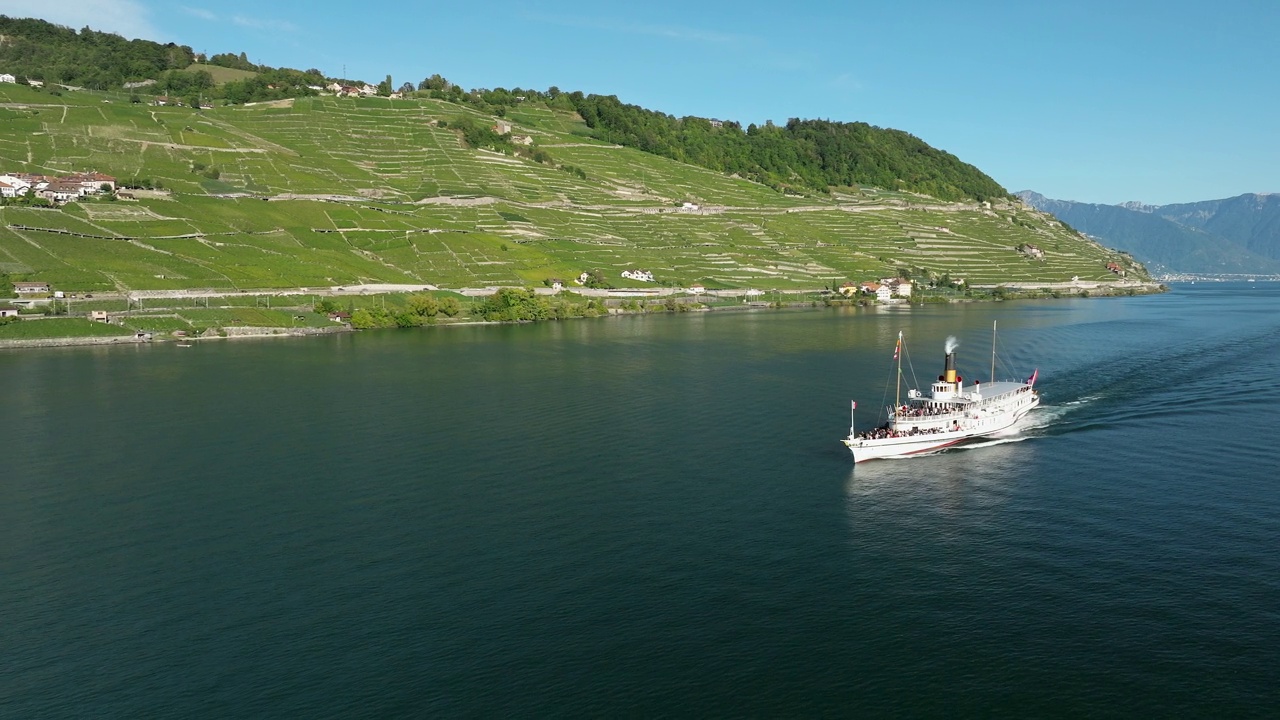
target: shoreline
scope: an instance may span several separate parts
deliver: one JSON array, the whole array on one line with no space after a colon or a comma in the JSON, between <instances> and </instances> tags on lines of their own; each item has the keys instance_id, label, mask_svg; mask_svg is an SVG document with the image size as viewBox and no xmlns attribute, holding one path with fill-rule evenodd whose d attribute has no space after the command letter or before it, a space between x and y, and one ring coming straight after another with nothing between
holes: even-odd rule
<instances>
[{"instance_id":1,"label":"shoreline","mask_svg":"<svg viewBox=\"0 0 1280 720\"><path fill-rule=\"evenodd\" d=\"M1167 286L1156 282L1092 287L1086 292L1059 295L1046 284L1014 289L1007 298L954 298L944 301L914 302L906 301L864 304L864 299L830 297L822 301L778 302L759 301L717 306L701 305L678 312L660 311L629 311L613 308L605 315L595 316L605 318L635 316L679 314L683 312L739 312L856 307L867 309L894 308L940 304L953 304L1031 300L1050 300L1080 298L1105 298L1160 294L1168 291ZM181 337L172 335L140 337L136 335L102 336L74 336L20 339L0 339L0 351L48 348L132 345L162 345L223 340L308 337L363 332L347 324L324 327L291 328L242 326L222 328L216 333ZM422 326L422 329L435 328L486 326L530 323L525 321L515 323L481 320L463 320ZM398 328L372 328L386 330ZM1014 288L1012 283L1004 287Z\"/></svg>"}]
</instances>

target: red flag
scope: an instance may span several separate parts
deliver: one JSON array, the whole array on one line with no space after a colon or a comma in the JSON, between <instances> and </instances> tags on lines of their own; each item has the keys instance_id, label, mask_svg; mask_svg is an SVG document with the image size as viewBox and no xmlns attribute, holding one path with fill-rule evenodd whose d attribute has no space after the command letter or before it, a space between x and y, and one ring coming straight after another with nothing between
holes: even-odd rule
<instances>
[{"instance_id":1,"label":"red flag","mask_svg":"<svg viewBox=\"0 0 1280 720\"><path fill-rule=\"evenodd\" d=\"M1034 386L1035 383L1038 376L1038 367L1026 383L1030 386Z\"/></svg>"},{"instance_id":2,"label":"red flag","mask_svg":"<svg viewBox=\"0 0 1280 720\"><path fill-rule=\"evenodd\" d=\"M899 338L896 343L893 358L894 361L898 360L901 346L901 338Z\"/></svg>"},{"instance_id":3,"label":"red flag","mask_svg":"<svg viewBox=\"0 0 1280 720\"><path fill-rule=\"evenodd\" d=\"M852 405L851 409L856 410L856 401L851 401L851 405Z\"/></svg>"}]
</instances>

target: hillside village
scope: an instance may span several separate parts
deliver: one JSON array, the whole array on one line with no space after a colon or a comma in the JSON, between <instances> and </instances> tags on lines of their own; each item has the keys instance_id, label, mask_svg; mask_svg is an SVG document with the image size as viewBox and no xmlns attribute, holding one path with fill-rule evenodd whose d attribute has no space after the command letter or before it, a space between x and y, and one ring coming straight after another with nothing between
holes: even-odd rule
<instances>
[{"instance_id":1,"label":"hillside village","mask_svg":"<svg viewBox=\"0 0 1280 720\"><path fill-rule=\"evenodd\" d=\"M77 173L55 176L18 172L0 174L0 198L9 199L17 199L29 196L43 199L51 203L66 203L91 195L116 193L116 178L99 172Z\"/></svg>"}]
</instances>

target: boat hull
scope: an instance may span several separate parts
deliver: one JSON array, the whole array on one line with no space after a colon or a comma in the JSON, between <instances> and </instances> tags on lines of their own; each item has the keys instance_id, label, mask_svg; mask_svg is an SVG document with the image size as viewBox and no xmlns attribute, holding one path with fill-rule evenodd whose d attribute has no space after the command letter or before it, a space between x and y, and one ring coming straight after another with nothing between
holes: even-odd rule
<instances>
[{"instance_id":1,"label":"boat hull","mask_svg":"<svg viewBox=\"0 0 1280 720\"><path fill-rule=\"evenodd\" d=\"M1030 411L1039 405L1039 397L1033 394L1029 402L1009 412L1007 416L990 418L978 426L952 431L925 434L869 439L852 435L842 440L852 453L856 463L874 459L901 457L935 451L971 439L989 437L1009 429Z\"/></svg>"}]
</instances>

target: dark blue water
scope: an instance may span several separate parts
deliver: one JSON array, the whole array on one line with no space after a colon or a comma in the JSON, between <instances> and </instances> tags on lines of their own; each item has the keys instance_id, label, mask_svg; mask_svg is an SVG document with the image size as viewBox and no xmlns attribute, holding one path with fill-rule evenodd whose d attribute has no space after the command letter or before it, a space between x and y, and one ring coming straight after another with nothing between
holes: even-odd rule
<instances>
[{"instance_id":1,"label":"dark blue water","mask_svg":"<svg viewBox=\"0 0 1280 720\"><path fill-rule=\"evenodd\" d=\"M759 312L376 333L312 340L0 353L0 414L0 717L727 715L1275 716L1280 701L1280 285L1199 285L1160 296L858 311ZM1040 375L1045 404L1021 435L998 444L855 466L838 439L847 432L849 399L859 399L859 425L888 394L893 338L903 329L917 377L936 375L945 336L959 336L962 375L987 376L991 321L999 320L1004 376Z\"/></svg>"}]
</instances>

